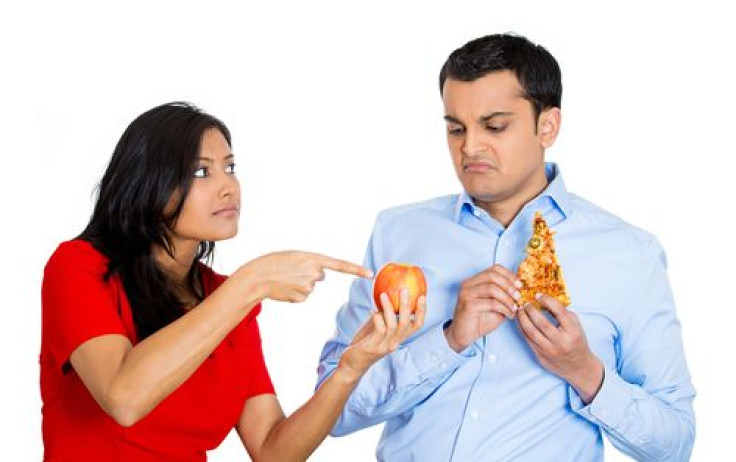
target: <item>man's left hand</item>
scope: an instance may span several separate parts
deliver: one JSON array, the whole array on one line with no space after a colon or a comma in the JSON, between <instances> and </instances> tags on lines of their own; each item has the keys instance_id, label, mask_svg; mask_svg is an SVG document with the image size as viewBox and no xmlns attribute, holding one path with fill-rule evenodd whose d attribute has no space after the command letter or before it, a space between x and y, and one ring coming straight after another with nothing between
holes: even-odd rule
<instances>
[{"instance_id":1,"label":"man's left hand","mask_svg":"<svg viewBox=\"0 0 736 462\"><path fill-rule=\"evenodd\" d=\"M540 304L549 311L558 323L557 327L545 316L541 309L528 304L518 311L518 324L524 337L542 366L549 371L563 378L571 385L586 404L590 403L598 392L602 384L604 375L603 364L589 349L584 331L576 314L548 295L538 294L537 299Z\"/></svg>"}]
</instances>

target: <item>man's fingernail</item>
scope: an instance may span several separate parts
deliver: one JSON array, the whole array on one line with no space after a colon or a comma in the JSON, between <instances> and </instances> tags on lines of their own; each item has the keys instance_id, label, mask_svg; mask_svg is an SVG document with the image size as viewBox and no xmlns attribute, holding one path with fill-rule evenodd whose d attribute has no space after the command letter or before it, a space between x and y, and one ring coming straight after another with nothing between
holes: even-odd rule
<instances>
[{"instance_id":1,"label":"man's fingernail","mask_svg":"<svg viewBox=\"0 0 736 462\"><path fill-rule=\"evenodd\" d=\"M512 295L514 299L518 300L519 299L521 298L521 295L519 291L515 291Z\"/></svg>"},{"instance_id":2,"label":"man's fingernail","mask_svg":"<svg viewBox=\"0 0 736 462\"><path fill-rule=\"evenodd\" d=\"M518 280L516 280L514 284L517 288L522 288L523 286L522 282Z\"/></svg>"},{"instance_id":3,"label":"man's fingernail","mask_svg":"<svg viewBox=\"0 0 736 462\"><path fill-rule=\"evenodd\" d=\"M535 296L536 299L539 300L542 298L542 293L536 293Z\"/></svg>"}]
</instances>

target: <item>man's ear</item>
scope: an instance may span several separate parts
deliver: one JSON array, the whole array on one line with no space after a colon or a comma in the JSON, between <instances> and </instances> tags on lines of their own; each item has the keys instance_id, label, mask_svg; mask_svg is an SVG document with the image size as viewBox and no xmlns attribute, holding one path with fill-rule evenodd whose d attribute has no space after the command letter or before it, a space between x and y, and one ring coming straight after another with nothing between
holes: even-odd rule
<instances>
[{"instance_id":1,"label":"man's ear","mask_svg":"<svg viewBox=\"0 0 736 462\"><path fill-rule=\"evenodd\" d=\"M561 113L560 108L554 107L543 110L539 117L538 130L542 146L545 150L554 144L559 132L561 123Z\"/></svg>"}]
</instances>

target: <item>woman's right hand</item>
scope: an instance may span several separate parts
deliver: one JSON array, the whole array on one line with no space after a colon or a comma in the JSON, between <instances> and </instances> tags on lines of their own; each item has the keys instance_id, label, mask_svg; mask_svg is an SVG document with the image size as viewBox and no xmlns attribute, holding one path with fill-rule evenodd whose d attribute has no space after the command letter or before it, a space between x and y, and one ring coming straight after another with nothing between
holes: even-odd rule
<instances>
[{"instance_id":1,"label":"woman's right hand","mask_svg":"<svg viewBox=\"0 0 736 462\"><path fill-rule=\"evenodd\" d=\"M382 310L375 311L368 320L354 336L350 345L341 356L338 368L342 368L349 376L357 379L365 373L369 367L383 357L393 352L409 337L416 332L423 326L426 310L426 295L418 298L415 312L411 314L409 291L403 288L400 292L400 304L398 316L396 315L389 298L384 292L380 296Z\"/></svg>"},{"instance_id":2,"label":"woman's right hand","mask_svg":"<svg viewBox=\"0 0 736 462\"><path fill-rule=\"evenodd\" d=\"M253 260L240 268L235 274L255 282L257 287L261 288L263 297L279 301L294 302L301 302L305 301L314 288L315 284L325 278L324 270L328 269L365 278L373 277L373 271L353 263L314 253L299 251L283 251L264 255Z\"/></svg>"}]
</instances>

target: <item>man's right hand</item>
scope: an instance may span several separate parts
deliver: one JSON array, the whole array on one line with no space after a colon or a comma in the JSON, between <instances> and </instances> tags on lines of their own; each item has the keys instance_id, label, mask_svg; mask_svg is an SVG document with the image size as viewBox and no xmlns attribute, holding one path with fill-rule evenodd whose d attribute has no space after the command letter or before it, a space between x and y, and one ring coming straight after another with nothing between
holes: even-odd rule
<instances>
[{"instance_id":1,"label":"man's right hand","mask_svg":"<svg viewBox=\"0 0 736 462\"><path fill-rule=\"evenodd\" d=\"M519 307L516 302L521 296L518 290L522 285L518 277L512 272L503 266L496 264L490 268L464 281L461 286L452 322L445 330L445 336L450 347L457 352L462 351L479 338L493 331L503 322L504 318L513 319Z\"/></svg>"}]
</instances>

